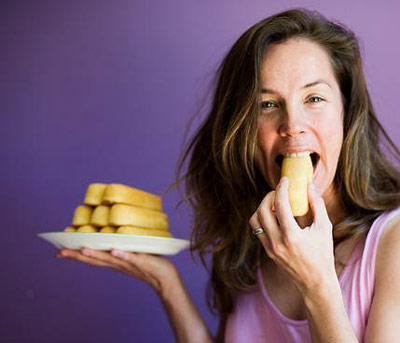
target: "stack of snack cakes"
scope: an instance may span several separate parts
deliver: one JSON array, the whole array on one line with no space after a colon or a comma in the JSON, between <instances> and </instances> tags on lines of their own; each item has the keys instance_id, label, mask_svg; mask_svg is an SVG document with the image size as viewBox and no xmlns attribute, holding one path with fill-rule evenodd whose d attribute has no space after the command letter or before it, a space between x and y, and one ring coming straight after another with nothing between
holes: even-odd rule
<instances>
[{"instance_id":1,"label":"stack of snack cakes","mask_svg":"<svg viewBox=\"0 0 400 343\"><path fill-rule=\"evenodd\" d=\"M64 229L65 232L96 233L111 233L173 237L168 228L168 217L162 210L162 200L160 196L154 195L132 187L120 184L113 184L93 183L88 186L83 204L76 208L73 217L72 224Z\"/></svg>"}]
</instances>

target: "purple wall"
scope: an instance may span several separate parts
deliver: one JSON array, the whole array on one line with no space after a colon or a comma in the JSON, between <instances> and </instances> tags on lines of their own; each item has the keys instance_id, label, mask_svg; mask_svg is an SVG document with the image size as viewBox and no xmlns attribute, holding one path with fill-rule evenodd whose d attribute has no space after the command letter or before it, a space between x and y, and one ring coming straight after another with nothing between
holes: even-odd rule
<instances>
[{"instance_id":1,"label":"purple wall","mask_svg":"<svg viewBox=\"0 0 400 343\"><path fill-rule=\"evenodd\" d=\"M81 203L87 184L91 182L119 182L160 194L172 181L186 126L201 102L211 76L222 56L243 31L263 17L290 7L299 6L317 9L329 17L345 23L357 33L363 46L368 83L378 114L389 133L399 146L400 72L398 68L400 53L398 42L400 5L375 1L367 3L360 1L279 1L96 1L92 0L48 1L9 1L0 2L0 54L1 172L2 192L1 203L3 231L1 242L2 261L0 291L1 295L0 342L173 342L173 335L155 292L144 284L122 274L55 258L56 249L35 236L40 232L60 230L70 222L74 207ZM198 261L194 262L187 251L170 258L176 263L189 290L211 330L215 330L217 321L206 309L204 291L207 275ZM163 195L166 212L170 215L171 230L176 237L188 238L190 212L186 207L174 214L174 207L178 199L177 191Z\"/></svg>"}]
</instances>

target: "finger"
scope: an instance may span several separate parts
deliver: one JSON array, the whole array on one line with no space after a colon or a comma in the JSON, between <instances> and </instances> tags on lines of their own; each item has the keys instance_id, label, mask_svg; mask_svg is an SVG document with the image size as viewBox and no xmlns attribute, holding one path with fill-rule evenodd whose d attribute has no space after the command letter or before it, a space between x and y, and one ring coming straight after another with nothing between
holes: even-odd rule
<instances>
[{"instance_id":1,"label":"finger","mask_svg":"<svg viewBox=\"0 0 400 343\"><path fill-rule=\"evenodd\" d=\"M272 252L271 243L270 239L264 229L264 232L260 234L256 235L257 239L259 240L268 256L271 258L272 258ZM259 223L258 227L262 227Z\"/></svg>"},{"instance_id":2,"label":"finger","mask_svg":"<svg viewBox=\"0 0 400 343\"><path fill-rule=\"evenodd\" d=\"M124 261L124 262L136 267L135 269L145 278L147 279L147 281L154 285L157 285L158 283L157 279L151 275L151 271L148 270L148 264L146 260L146 254L141 254L118 250L112 250L111 253Z\"/></svg>"},{"instance_id":3,"label":"finger","mask_svg":"<svg viewBox=\"0 0 400 343\"><path fill-rule=\"evenodd\" d=\"M99 255L106 255L107 253L105 252L88 249L85 248L80 251L76 250L63 249L59 254L61 258L62 257L73 259L92 265L101 267L105 267L113 269L122 272L129 273L129 271L122 265L103 257L104 258L98 258Z\"/></svg>"},{"instance_id":4,"label":"finger","mask_svg":"<svg viewBox=\"0 0 400 343\"><path fill-rule=\"evenodd\" d=\"M261 226L259 220L258 215L258 211L261 207L265 207L271 209L272 212L273 210L272 208L273 206L275 194L275 191L270 191L264 198L257 209L257 211L253 213L252 217L250 218L249 223L250 226L253 230Z\"/></svg>"},{"instance_id":5,"label":"finger","mask_svg":"<svg viewBox=\"0 0 400 343\"><path fill-rule=\"evenodd\" d=\"M57 257L64 258L72 259L92 265L102 267L111 267L109 263L85 256L80 251L67 249L62 249L57 255Z\"/></svg>"},{"instance_id":6,"label":"finger","mask_svg":"<svg viewBox=\"0 0 400 343\"><path fill-rule=\"evenodd\" d=\"M99 250L95 250L84 248L81 252L86 256L93 258L108 264L112 267L130 274L136 277L142 277L143 275L140 269L123 259L119 258L119 257L104 251Z\"/></svg>"},{"instance_id":7,"label":"finger","mask_svg":"<svg viewBox=\"0 0 400 343\"><path fill-rule=\"evenodd\" d=\"M137 253L125 251L115 249L111 251L112 255L135 267L144 274L147 273L151 272L151 270L154 266L153 267L152 262L154 260L149 260L148 255L150 255L151 254L141 253ZM156 258L160 256L154 255L152 255Z\"/></svg>"},{"instance_id":8,"label":"finger","mask_svg":"<svg viewBox=\"0 0 400 343\"><path fill-rule=\"evenodd\" d=\"M289 230L291 230L296 227L299 227L294 217L290 206L289 197L289 181L287 177L283 177L280 181L277 187L275 199L275 209L278 221L279 221L283 234L287 234Z\"/></svg>"},{"instance_id":9,"label":"finger","mask_svg":"<svg viewBox=\"0 0 400 343\"><path fill-rule=\"evenodd\" d=\"M273 191L271 196L262 201L257 211L258 221L265 230L266 234L269 239L272 250L274 251L277 246L282 243L282 233L279 227L276 216L274 212L272 212L272 207L274 203L275 199L275 191Z\"/></svg>"},{"instance_id":10,"label":"finger","mask_svg":"<svg viewBox=\"0 0 400 343\"><path fill-rule=\"evenodd\" d=\"M328 215L324 200L323 199L317 192L313 183L308 184L308 193L310 206L313 214L314 221L316 224L319 228L319 224L326 223L331 223Z\"/></svg>"},{"instance_id":11,"label":"finger","mask_svg":"<svg viewBox=\"0 0 400 343\"><path fill-rule=\"evenodd\" d=\"M274 191L271 192L265 197L256 212L255 211L249 221L249 223L251 230L257 229L258 228L262 228L264 232L260 234L257 235L257 237L260 241L268 255L270 256L271 252L271 245L270 240L265 229L266 229L265 224L261 226L261 223L259 219L259 213L258 215L259 210L262 205L261 204L263 204L263 206L268 206L268 203L271 203L271 198L273 199L274 195Z\"/></svg>"},{"instance_id":12,"label":"finger","mask_svg":"<svg viewBox=\"0 0 400 343\"><path fill-rule=\"evenodd\" d=\"M141 266L142 268L144 267L143 263L141 256L143 256L139 253L136 253L124 251L123 250L113 249L111 252L112 255L124 260L134 265Z\"/></svg>"}]
</instances>

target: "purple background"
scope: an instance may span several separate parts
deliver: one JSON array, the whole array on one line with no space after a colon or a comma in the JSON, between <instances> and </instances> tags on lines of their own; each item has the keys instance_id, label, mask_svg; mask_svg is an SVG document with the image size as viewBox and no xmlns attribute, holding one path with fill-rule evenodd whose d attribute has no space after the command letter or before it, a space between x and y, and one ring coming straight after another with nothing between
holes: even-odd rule
<instances>
[{"instance_id":1,"label":"purple background","mask_svg":"<svg viewBox=\"0 0 400 343\"><path fill-rule=\"evenodd\" d=\"M1 297L0 342L174 342L173 334L157 296L148 286L123 274L70 261L59 260L54 257L56 249L36 236L40 232L60 230L70 222L74 207L82 202L86 186L92 182L119 182L160 194L173 180L178 155L181 150L186 126L202 102L213 72L225 52L244 30L265 16L291 7L300 6L318 10L330 18L335 18L351 27L361 39L368 83L379 118L398 145L400 71L398 67L400 52L398 41L400 5L382 1L255 1L152 1L37 0L33 1L0 1L0 52L1 174L2 189L1 204L3 227L0 293ZM215 332L217 321L206 309L204 288L208 277L198 260L192 260L186 251L170 258L176 263L191 295L210 329ZM179 212L173 212L179 195L176 191L163 195L164 210L169 214L172 234L184 239L189 236L190 210L183 206ZM193 123L192 130L200 124L197 118Z\"/></svg>"}]
</instances>

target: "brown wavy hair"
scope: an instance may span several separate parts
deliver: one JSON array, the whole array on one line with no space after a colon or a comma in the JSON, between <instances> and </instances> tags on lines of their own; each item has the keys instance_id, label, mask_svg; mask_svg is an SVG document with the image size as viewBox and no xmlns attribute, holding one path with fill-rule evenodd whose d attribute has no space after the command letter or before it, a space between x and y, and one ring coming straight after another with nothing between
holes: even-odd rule
<instances>
[{"instance_id":1,"label":"brown wavy hair","mask_svg":"<svg viewBox=\"0 0 400 343\"><path fill-rule=\"evenodd\" d=\"M248 29L234 44L223 60L216 73L212 102L207 116L184 150L179 160L176 177L176 184L185 183L185 196L182 202L188 202L194 211L191 252L197 252L206 268L205 255L212 253L211 279L208 287L210 308L217 311L222 319L232 310L235 293L248 291L255 283L255 275L258 255L263 247L250 233L248 221L270 189L256 165L255 158L257 119L259 114L260 70L262 59L269 45L282 43L290 38L305 38L320 45L328 54L344 100L344 139L334 180L336 188L348 214L345 219L335 225L335 232L341 232L334 239L335 248L342 241L366 232L376 217L385 210L393 209L400 205L400 170L383 152L392 153L393 161L400 162L400 152L377 119L366 85L358 41L354 33L342 24L328 20L318 12L304 9L292 9L266 18ZM221 323L219 337L223 336Z\"/></svg>"}]
</instances>

